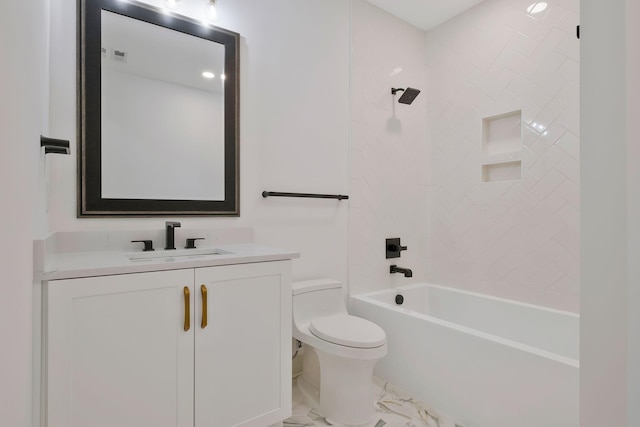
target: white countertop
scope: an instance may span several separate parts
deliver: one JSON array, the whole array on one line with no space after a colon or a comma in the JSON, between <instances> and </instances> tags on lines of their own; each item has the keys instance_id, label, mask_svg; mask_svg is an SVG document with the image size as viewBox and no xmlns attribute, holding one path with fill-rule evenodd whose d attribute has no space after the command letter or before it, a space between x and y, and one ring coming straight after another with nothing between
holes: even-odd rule
<instances>
[{"instance_id":1,"label":"white countertop","mask_svg":"<svg viewBox=\"0 0 640 427\"><path fill-rule=\"evenodd\" d=\"M217 245L212 247L199 247L197 251L205 249L218 249L227 253L208 255L199 255L194 250L194 256L172 256L171 251L142 252L120 251L95 251L53 254L44 260L43 271L35 271L34 280L39 281L44 281L121 274L194 268L284 260L299 258L300 253L250 243ZM128 257L133 253L143 255L151 254L159 257L141 260L132 260ZM174 254L184 253L185 250L174 251Z\"/></svg>"}]
</instances>

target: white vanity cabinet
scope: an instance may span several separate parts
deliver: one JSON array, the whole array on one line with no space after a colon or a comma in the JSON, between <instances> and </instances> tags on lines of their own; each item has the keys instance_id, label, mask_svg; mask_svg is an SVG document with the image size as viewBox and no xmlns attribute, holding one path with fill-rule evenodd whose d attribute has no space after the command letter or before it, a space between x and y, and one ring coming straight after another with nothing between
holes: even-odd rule
<instances>
[{"instance_id":1,"label":"white vanity cabinet","mask_svg":"<svg viewBox=\"0 0 640 427\"><path fill-rule=\"evenodd\" d=\"M289 417L291 406L291 359L290 355L291 315L290 260L102 276L50 281L45 283L44 326L44 362L45 418L47 427L267 427Z\"/></svg>"}]
</instances>

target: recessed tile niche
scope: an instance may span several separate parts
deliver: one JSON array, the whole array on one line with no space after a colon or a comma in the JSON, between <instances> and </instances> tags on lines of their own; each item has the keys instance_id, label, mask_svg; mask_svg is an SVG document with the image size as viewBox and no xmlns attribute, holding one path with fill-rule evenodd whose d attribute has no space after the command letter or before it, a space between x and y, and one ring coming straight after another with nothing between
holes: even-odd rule
<instances>
[{"instance_id":1,"label":"recessed tile niche","mask_svg":"<svg viewBox=\"0 0 640 427\"><path fill-rule=\"evenodd\" d=\"M483 145L483 152L485 160L482 165L482 181L486 182L512 180L520 179L522 175L522 162L516 159L521 155L522 147L522 114L521 110L515 111L484 118L482 119Z\"/></svg>"}]
</instances>

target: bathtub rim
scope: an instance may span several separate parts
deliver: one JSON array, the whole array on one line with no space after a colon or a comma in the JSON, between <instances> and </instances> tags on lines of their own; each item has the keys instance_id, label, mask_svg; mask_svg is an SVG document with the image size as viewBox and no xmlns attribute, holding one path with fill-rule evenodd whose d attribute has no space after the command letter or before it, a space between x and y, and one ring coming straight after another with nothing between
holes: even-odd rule
<instances>
[{"instance_id":1,"label":"bathtub rim","mask_svg":"<svg viewBox=\"0 0 640 427\"><path fill-rule=\"evenodd\" d=\"M570 312L507 299L465 290L454 288L449 286L437 285L426 282L420 282L404 286L354 295L349 295L349 297L360 301L391 310L429 321L438 325L450 328L460 332L470 334L496 343L523 351L577 368L580 367L579 359L575 359L570 357L555 353L505 338L479 330L408 309L386 303L372 297L378 295L396 292L400 292L404 289L412 289L420 287L432 287L502 302L519 305L525 307L539 309L558 314L562 314L579 318L579 314Z\"/></svg>"},{"instance_id":2,"label":"bathtub rim","mask_svg":"<svg viewBox=\"0 0 640 427\"><path fill-rule=\"evenodd\" d=\"M375 291L351 295L349 296L358 297L365 297L379 295L396 291L400 291L406 289L411 289L426 286L457 293L470 295L486 299L502 302L529 308L533 308L557 314L561 314L576 318L580 317L579 313L533 304L515 300L467 290L446 285L440 285L427 282L418 282L411 284L405 285L398 287Z\"/></svg>"}]
</instances>

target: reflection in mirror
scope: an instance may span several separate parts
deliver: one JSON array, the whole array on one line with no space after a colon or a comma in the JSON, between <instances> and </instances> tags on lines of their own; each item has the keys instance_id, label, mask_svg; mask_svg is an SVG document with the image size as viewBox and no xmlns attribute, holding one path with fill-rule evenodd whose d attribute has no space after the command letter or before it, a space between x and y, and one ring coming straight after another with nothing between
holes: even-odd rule
<instances>
[{"instance_id":1,"label":"reflection in mirror","mask_svg":"<svg viewBox=\"0 0 640 427\"><path fill-rule=\"evenodd\" d=\"M224 200L224 110L223 99L224 81L220 77L224 75L224 47L218 44L102 10L102 47L103 51L101 72L102 166L102 195L106 198L139 199Z\"/></svg>"},{"instance_id":2,"label":"reflection in mirror","mask_svg":"<svg viewBox=\"0 0 640 427\"><path fill-rule=\"evenodd\" d=\"M238 101L238 34L208 26L183 18L165 15L146 5L118 0L83 0L81 11L81 93L80 202L79 216L114 215L238 215L238 162L237 155Z\"/></svg>"}]
</instances>

